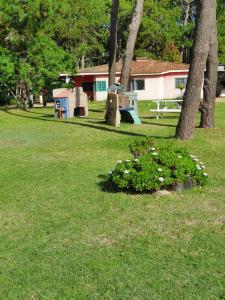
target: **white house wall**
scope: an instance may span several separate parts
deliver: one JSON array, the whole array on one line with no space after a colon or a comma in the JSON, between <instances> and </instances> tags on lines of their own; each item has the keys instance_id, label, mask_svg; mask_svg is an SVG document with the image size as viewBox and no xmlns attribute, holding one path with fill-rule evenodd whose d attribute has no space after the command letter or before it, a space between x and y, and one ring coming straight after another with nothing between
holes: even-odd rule
<instances>
[{"instance_id":1,"label":"white house wall","mask_svg":"<svg viewBox=\"0 0 225 300\"><path fill-rule=\"evenodd\" d=\"M164 78L164 89L165 93L164 95L165 99L171 99L176 98L181 96L181 90L176 88L175 83L175 78L186 78L189 76L187 75L180 74L176 75L172 75L167 74Z\"/></svg>"},{"instance_id":2,"label":"white house wall","mask_svg":"<svg viewBox=\"0 0 225 300\"><path fill-rule=\"evenodd\" d=\"M164 77L162 76L160 77L145 77L145 90L141 91L137 91L138 95L138 100L149 100L160 99L164 99L164 87L163 89L164 83Z\"/></svg>"},{"instance_id":3,"label":"white house wall","mask_svg":"<svg viewBox=\"0 0 225 300\"><path fill-rule=\"evenodd\" d=\"M179 74L167 74L155 76L134 76L130 79L144 79L145 81L145 90L141 90L135 91L138 95L138 100L144 100L167 99L172 99L181 96L181 91L175 87L175 78L186 78L189 76L186 74L181 74L183 73ZM102 101L106 100L107 96L107 91L95 91L94 94L94 100L98 101ZM100 75L96 76L95 81L106 81L106 86L108 89L108 77L103 75ZM116 82L120 79L117 75L115 80Z\"/></svg>"},{"instance_id":4,"label":"white house wall","mask_svg":"<svg viewBox=\"0 0 225 300\"><path fill-rule=\"evenodd\" d=\"M164 77L162 76L160 77L133 77L136 79L144 79L145 81L145 90L141 90L135 91L138 95L138 100L145 100L160 99L164 99L164 88L163 90L164 84ZM96 91L95 94L95 99L93 100L99 101L106 100L107 96L107 91L105 92ZM97 80L95 81L106 81L106 85L108 88L108 77L99 77L95 79ZM116 77L116 83L119 79L119 77Z\"/></svg>"},{"instance_id":5,"label":"white house wall","mask_svg":"<svg viewBox=\"0 0 225 300\"><path fill-rule=\"evenodd\" d=\"M107 99L107 91L95 91L95 98L94 100L98 101L102 101ZM98 81L106 81L106 90L108 87L108 77L104 77L105 76L101 77L97 77L96 79L96 83Z\"/></svg>"}]
</instances>

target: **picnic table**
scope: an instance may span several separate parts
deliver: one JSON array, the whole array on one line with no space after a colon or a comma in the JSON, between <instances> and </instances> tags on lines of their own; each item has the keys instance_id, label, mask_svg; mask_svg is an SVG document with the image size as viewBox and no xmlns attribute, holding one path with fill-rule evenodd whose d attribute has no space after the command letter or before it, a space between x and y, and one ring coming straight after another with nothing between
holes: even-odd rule
<instances>
[{"instance_id":1,"label":"picnic table","mask_svg":"<svg viewBox=\"0 0 225 300\"><path fill-rule=\"evenodd\" d=\"M182 101L184 100L178 99L172 99L170 100L157 100L151 101L157 104L157 108L155 109L150 109L151 112L156 112L156 118L159 119L160 114L163 119L163 113L180 113L181 111L182 105ZM172 103L176 104L176 107L174 108L168 107L165 105L170 103ZM162 108L162 104L164 104L164 105Z\"/></svg>"}]
</instances>

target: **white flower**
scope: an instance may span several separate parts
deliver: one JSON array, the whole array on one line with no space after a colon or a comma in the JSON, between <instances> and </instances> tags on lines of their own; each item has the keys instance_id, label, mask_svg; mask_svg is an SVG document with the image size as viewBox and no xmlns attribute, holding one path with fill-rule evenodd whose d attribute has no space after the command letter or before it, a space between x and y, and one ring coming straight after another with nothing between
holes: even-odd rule
<instances>
[{"instance_id":1,"label":"white flower","mask_svg":"<svg viewBox=\"0 0 225 300\"><path fill-rule=\"evenodd\" d=\"M203 173L203 174L206 178L208 175L208 173Z\"/></svg>"},{"instance_id":2,"label":"white flower","mask_svg":"<svg viewBox=\"0 0 225 300\"><path fill-rule=\"evenodd\" d=\"M178 155L178 158L181 159L183 157L180 155Z\"/></svg>"},{"instance_id":3,"label":"white flower","mask_svg":"<svg viewBox=\"0 0 225 300\"><path fill-rule=\"evenodd\" d=\"M110 175L112 175L113 171L110 170L108 173Z\"/></svg>"},{"instance_id":4,"label":"white flower","mask_svg":"<svg viewBox=\"0 0 225 300\"><path fill-rule=\"evenodd\" d=\"M122 160L118 160L117 163L120 164L122 163Z\"/></svg>"},{"instance_id":5,"label":"white flower","mask_svg":"<svg viewBox=\"0 0 225 300\"><path fill-rule=\"evenodd\" d=\"M198 161L200 161L196 158L192 159L197 162Z\"/></svg>"},{"instance_id":6,"label":"white flower","mask_svg":"<svg viewBox=\"0 0 225 300\"><path fill-rule=\"evenodd\" d=\"M153 156L157 156L159 154L157 152L153 152L152 154Z\"/></svg>"},{"instance_id":7,"label":"white flower","mask_svg":"<svg viewBox=\"0 0 225 300\"><path fill-rule=\"evenodd\" d=\"M139 162L139 159L134 159L135 162Z\"/></svg>"},{"instance_id":8,"label":"white flower","mask_svg":"<svg viewBox=\"0 0 225 300\"><path fill-rule=\"evenodd\" d=\"M196 158L196 156L192 155L189 156L192 158Z\"/></svg>"},{"instance_id":9,"label":"white flower","mask_svg":"<svg viewBox=\"0 0 225 300\"><path fill-rule=\"evenodd\" d=\"M158 168L158 171L161 172L162 172L162 168Z\"/></svg>"},{"instance_id":10,"label":"white flower","mask_svg":"<svg viewBox=\"0 0 225 300\"><path fill-rule=\"evenodd\" d=\"M156 150L156 149L154 147L149 150L154 151Z\"/></svg>"},{"instance_id":11,"label":"white flower","mask_svg":"<svg viewBox=\"0 0 225 300\"><path fill-rule=\"evenodd\" d=\"M196 165L197 170L201 170L202 169L200 165Z\"/></svg>"},{"instance_id":12,"label":"white flower","mask_svg":"<svg viewBox=\"0 0 225 300\"><path fill-rule=\"evenodd\" d=\"M164 182L164 178L162 177L160 177L159 180L160 182Z\"/></svg>"},{"instance_id":13,"label":"white flower","mask_svg":"<svg viewBox=\"0 0 225 300\"><path fill-rule=\"evenodd\" d=\"M126 162L130 162L130 160L126 160Z\"/></svg>"},{"instance_id":14,"label":"white flower","mask_svg":"<svg viewBox=\"0 0 225 300\"><path fill-rule=\"evenodd\" d=\"M125 170L124 173L127 174L129 173L129 170Z\"/></svg>"},{"instance_id":15,"label":"white flower","mask_svg":"<svg viewBox=\"0 0 225 300\"><path fill-rule=\"evenodd\" d=\"M205 169L205 166L203 165L200 166L202 167L200 168Z\"/></svg>"}]
</instances>

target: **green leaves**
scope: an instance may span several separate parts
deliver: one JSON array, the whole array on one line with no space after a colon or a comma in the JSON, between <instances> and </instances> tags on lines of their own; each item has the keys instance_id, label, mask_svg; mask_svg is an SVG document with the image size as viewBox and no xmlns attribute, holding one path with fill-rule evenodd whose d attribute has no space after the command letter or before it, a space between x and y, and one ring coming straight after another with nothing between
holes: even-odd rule
<instances>
[{"instance_id":1,"label":"green leaves","mask_svg":"<svg viewBox=\"0 0 225 300\"><path fill-rule=\"evenodd\" d=\"M118 161L114 170L110 172L109 182L113 184L116 187L123 190L139 192L152 192L161 189L174 188L177 184L182 183L184 184L189 178L196 184L201 186L207 183L208 179L208 175L205 171L205 166L196 157L189 154L186 148L178 148L170 146L161 149L153 147L149 149L149 143L146 143L146 140L143 140L143 143L139 143L141 153L140 157L124 161ZM131 148L132 153L136 155L137 141ZM144 147L148 151L146 152L142 151Z\"/></svg>"},{"instance_id":2,"label":"green leaves","mask_svg":"<svg viewBox=\"0 0 225 300\"><path fill-rule=\"evenodd\" d=\"M47 86L49 87L51 82L58 79L60 72L75 72L75 61L71 54L67 51L53 39L54 35L50 25L53 21L54 11L59 3L51 0L43 1L44 0L10 1L5 2L0 0L0 36L1 34L0 44L2 51L0 51L0 66L2 77L2 82L1 91L3 86L7 85L14 94L16 94L17 86L21 85L21 81L23 82L24 90L33 93L39 93ZM9 93L5 91L7 95Z\"/></svg>"},{"instance_id":3,"label":"green leaves","mask_svg":"<svg viewBox=\"0 0 225 300\"><path fill-rule=\"evenodd\" d=\"M0 0L0 69L1 73L0 86L3 97L16 92L16 87L20 80L25 80L28 87L34 92L38 92L57 78L59 73L66 71L74 73L77 67L87 66L107 63L108 53L108 46L111 0L28 0L24 1L14 0ZM186 26L182 26L183 13L180 1L162 0L145 0L144 13L136 45L135 55L180 62L181 57L180 53L182 49L188 52L192 46L192 35L194 27L194 18L190 18ZM118 25L118 59L123 57L132 11L135 0L120 0L120 5ZM225 63L225 6L223 0L218 0L218 20L219 54L220 63ZM5 90L6 84L11 92Z\"/></svg>"},{"instance_id":4,"label":"green leaves","mask_svg":"<svg viewBox=\"0 0 225 300\"><path fill-rule=\"evenodd\" d=\"M217 3L217 13L218 23L217 21L218 33L219 48L218 52L219 56L219 61L221 64L225 64L225 26L224 28L225 20L225 4L223 0L218 0Z\"/></svg>"},{"instance_id":5,"label":"green leaves","mask_svg":"<svg viewBox=\"0 0 225 300\"><path fill-rule=\"evenodd\" d=\"M58 46L54 41L49 38L45 36L40 36L35 39L29 43L28 48L28 59L33 69L35 74L35 78L34 87L39 90L44 87L43 85L43 81L49 84L53 81L57 79L61 71L68 72L72 74L74 72L75 68L74 62L71 55L66 51Z\"/></svg>"}]
</instances>

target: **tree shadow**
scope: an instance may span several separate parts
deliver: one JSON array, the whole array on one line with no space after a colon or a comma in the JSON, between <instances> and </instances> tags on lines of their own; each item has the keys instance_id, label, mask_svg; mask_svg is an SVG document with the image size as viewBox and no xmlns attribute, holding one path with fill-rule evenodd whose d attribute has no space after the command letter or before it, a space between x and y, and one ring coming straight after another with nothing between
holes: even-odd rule
<instances>
[{"instance_id":1,"label":"tree shadow","mask_svg":"<svg viewBox=\"0 0 225 300\"><path fill-rule=\"evenodd\" d=\"M34 110L35 111L27 110L25 111L29 113L41 115L47 117L47 116L52 117L54 117L54 113L51 114L47 113L49 114L41 112L37 112Z\"/></svg>"},{"instance_id":2,"label":"tree shadow","mask_svg":"<svg viewBox=\"0 0 225 300\"><path fill-rule=\"evenodd\" d=\"M163 118L159 118L159 120L170 119L178 119L178 117L174 115L168 116L168 114L165 118L165 115ZM140 118L145 119L157 120L156 117L157 116L146 116L148 117L144 116Z\"/></svg>"},{"instance_id":3,"label":"tree shadow","mask_svg":"<svg viewBox=\"0 0 225 300\"><path fill-rule=\"evenodd\" d=\"M90 109L89 107L89 111L92 112L96 112L103 113L104 111L104 109Z\"/></svg>"},{"instance_id":4,"label":"tree shadow","mask_svg":"<svg viewBox=\"0 0 225 300\"><path fill-rule=\"evenodd\" d=\"M149 122L142 121L143 124L152 125L163 127L170 127L175 128L176 126L177 125L169 124L163 124L159 123Z\"/></svg>"},{"instance_id":5,"label":"tree shadow","mask_svg":"<svg viewBox=\"0 0 225 300\"><path fill-rule=\"evenodd\" d=\"M102 126L98 125L94 125L97 123L95 122L91 122L91 124L81 122L77 122L73 121L73 122L66 120L60 120L54 119L51 114L51 119L47 119L49 118L47 116L39 117L25 115L13 112L9 109L5 110L2 110L6 113L13 116L29 119L31 119L48 122L55 122L59 124L62 123L70 125L75 125L88 128L95 129L108 132L112 132L118 134L136 137L146 137L146 134L131 132L123 130L111 128L108 124L107 126L104 120L103 123L98 123L103 125ZM160 139L172 139L175 137L173 136L160 136L150 135L147 137L151 138Z\"/></svg>"},{"instance_id":6,"label":"tree shadow","mask_svg":"<svg viewBox=\"0 0 225 300\"><path fill-rule=\"evenodd\" d=\"M166 127L173 127L173 128L177 126L173 124L171 124L159 123L158 120L157 121L155 117L141 117L141 119L143 124L147 124L159 126ZM177 120L177 117L173 116L167 116L166 119L170 119ZM151 122L145 121L145 119L147 120L151 120ZM161 119L159 120L164 120L165 118ZM153 121L154 119L155 121L155 122ZM144 118L144 122L143 120Z\"/></svg>"},{"instance_id":7,"label":"tree shadow","mask_svg":"<svg viewBox=\"0 0 225 300\"><path fill-rule=\"evenodd\" d=\"M92 121L88 121L86 122L93 123L103 124L107 125L106 121L103 120L102 122L102 118L98 118L84 117L80 117L84 120L96 120L96 122Z\"/></svg>"},{"instance_id":8,"label":"tree shadow","mask_svg":"<svg viewBox=\"0 0 225 300\"><path fill-rule=\"evenodd\" d=\"M0 111L4 111L4 112L8 110L19 109L15 106L12 106L14 107L10 106L9 107L7 106L2 106L4 107L0 107Z\"/></svg>"}]
</instances>

